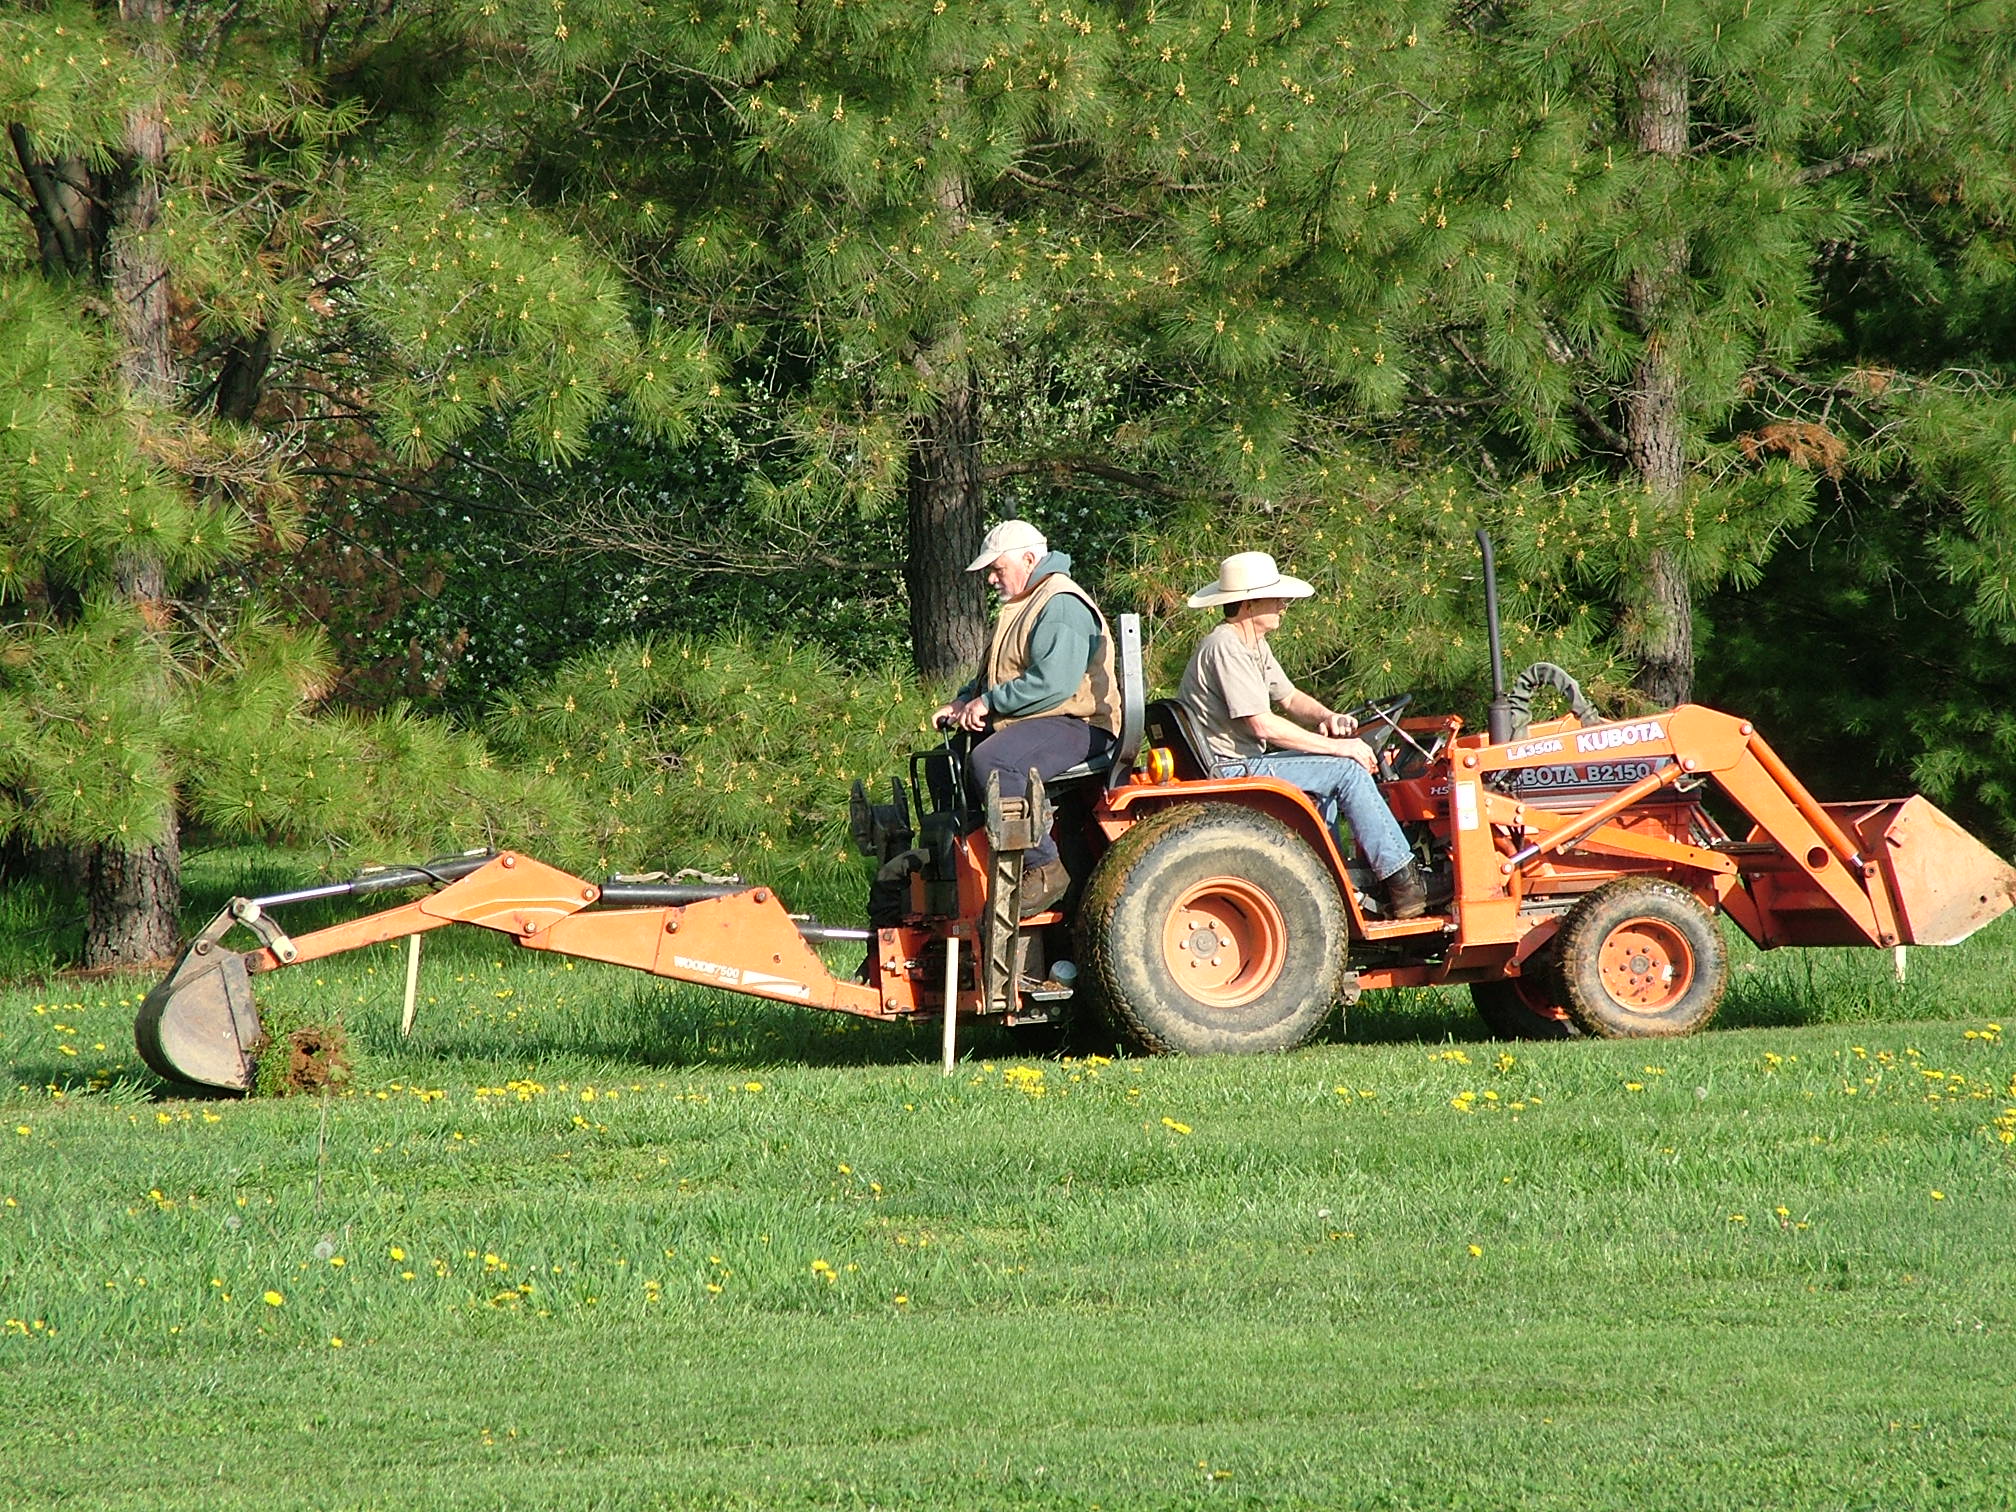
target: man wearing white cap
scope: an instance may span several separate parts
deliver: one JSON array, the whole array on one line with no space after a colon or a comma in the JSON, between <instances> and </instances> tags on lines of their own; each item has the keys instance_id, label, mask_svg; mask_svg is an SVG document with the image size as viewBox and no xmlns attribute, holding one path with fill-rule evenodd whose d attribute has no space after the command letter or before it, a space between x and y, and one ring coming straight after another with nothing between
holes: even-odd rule
<instances>
[{"instance_id":1,"label":"man wearing white cap","mask_svg":"<svg viewBox=\"0 0 2016 1512\"><path fill-rule=\"evenodd\" d=\"M983 572L1003 603L977 675L933 715L935 723L989 734L971 750L969 761L974 783L984 792L990 774L997 773L1003 797L1024 797L1030 768L1047 779L1111 748L1120 721L1111 638L1102 615L1085 590L1069 578L1070 556L1050 550L1042 533L1025 520L1008 520L992 527L966 571ZM1060 861L1054 836L1047 834L1025 854L1022 904L1025 916L1043 911L1063 896L1071 881Z\"/></svg>"},{"instance_id":2,"label":"man wearing white cap","mask_svg":"<svg viewBox=\"0 0 2016 1512\"><path fill-rule=\"evenodd\" d=\"M1333 830L1341 813L1385 892L1388 917L1414 918L1425 912L1426 890L1405 837L1378 790L1370 747L1354 737L1356 723L1293 686L1266 643L1268 634L1279 627L1288 601L1314 595L1308 582L1281 573L1270 554L1249 551L1223 559L1217 580L1188 597L1190 607L1224 606L1225 620L1206 635L1189 661L1178 695L1204 732L1219 773L1276 776L1309 793Z\"/></svg>"}]
</instances>

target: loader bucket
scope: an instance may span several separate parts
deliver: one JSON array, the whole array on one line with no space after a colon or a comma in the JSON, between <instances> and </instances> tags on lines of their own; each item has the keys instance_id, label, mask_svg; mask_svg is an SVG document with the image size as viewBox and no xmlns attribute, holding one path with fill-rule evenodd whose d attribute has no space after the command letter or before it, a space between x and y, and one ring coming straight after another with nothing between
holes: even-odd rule
<instances>
[{"instance_id":1,"label":"loader bucket","mask_svg":"<svg viewBox=\"0 0 2016 1512\"><path fill-rule=\"evenodd\" d=\"M1861 842L1863 855L1877 862L1894 901L1902 943L1914 945L1957 944L2016 903L2016 868L2011 867L1922 796L1877 804L1829 804L1825 806Z\"/></svg>"},{"instance_id":2,"label":"loader bucket","mask_svg":"<svg viewBox=\"0 0 2016 1512\"><path fill-rule=\"evenodd\" d=\"M145 1063L163 1078L231 1092L249 1092L254 1078L254 1055L264 1041L243 956L200 938L186 950L168 977L154 987L145 998L135 1022L136 1047Z\"/></svg>"}]
</instances>

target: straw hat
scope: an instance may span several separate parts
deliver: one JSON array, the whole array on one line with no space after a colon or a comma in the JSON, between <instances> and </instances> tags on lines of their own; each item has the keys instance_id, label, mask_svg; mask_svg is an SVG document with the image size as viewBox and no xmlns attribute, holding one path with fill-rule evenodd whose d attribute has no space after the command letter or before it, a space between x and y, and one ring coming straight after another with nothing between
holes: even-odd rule
<instances>
[{"instance_id":1,"label":"straw hat","mask_svg":"<svg viewBox=\"0 0 2016 1512\"><path fill-rule=\"evenodd\" d=\"M966 568L967 573L983 571L1006 553L1025 550L1033 551L1040 557L1048 550L1046 539L1038 529L1027 521L1012 519L995 524L984 537L980 552Z\"/></svg>"},{"instance_id":2,"label":"straw hat","mask_svg":"<svg viewBox=\"0 0 2016 1512\"><path fill-rule=\"evenodd\" d=\"M1244 552L1225 558L1221 563L1217 580L1194 593L1186 600L1190 608L1204 608L1263 598L1299 599L1312 596L1316 592L1310 584L1298 578L1281 574L1274 558L1265 552Z\"/></svg>"}]
</instances>

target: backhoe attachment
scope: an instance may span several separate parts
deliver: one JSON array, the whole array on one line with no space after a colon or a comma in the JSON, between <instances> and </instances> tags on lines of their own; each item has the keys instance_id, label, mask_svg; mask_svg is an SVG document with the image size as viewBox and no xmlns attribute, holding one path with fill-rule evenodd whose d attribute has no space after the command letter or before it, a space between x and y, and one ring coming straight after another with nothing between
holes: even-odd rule
<instances>
[{"instance_id":1,"label":"backhoe attachment","mask_svg":"<svg viewBox=\"0 0 2016 1512\"><path fill-rule=\"evenodd\" d=\"M147 1065L166 1079L227 1092L250 1091L265 1038L252 992L253 975L454 924L468 924L511 936L523 948L606 962L696 984L869 1017L893 1018L918 1009L915 996L898 983L891 1001L876 987L835 978L813 948L822 942L871 940L868 929L833 928L788 913L769 889L734 883L691 884L613 877L597 884L519 854L481 852L416 866L377 869L350 880L262 898L232 900L186 948L167 977L147 994L135 1022L136 1047ZM419 899L293 938L279 927L270 910L291 903L423 887L435 890ZM258 935L260 948L241 952L224 947L223 936L240 925Z\"/></svg>"}]
</instances>

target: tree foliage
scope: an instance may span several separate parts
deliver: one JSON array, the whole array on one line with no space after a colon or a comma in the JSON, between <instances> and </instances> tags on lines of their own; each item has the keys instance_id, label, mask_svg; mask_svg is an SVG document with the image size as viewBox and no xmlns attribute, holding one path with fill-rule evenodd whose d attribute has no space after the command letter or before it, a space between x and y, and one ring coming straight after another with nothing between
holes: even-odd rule
<instances>
[{"instance_id":1,"label":"tree foliage","mask_svg":"<svg viewBox=\"0 0 2016 1512\"><path fill-rule=\"evenodd\" d=\"M692 836L703 866L835 849L833 801L916 724L886 653L906 607L914 661L937 674L974 650L982 607L963 562L986 517L1023 512L1049 527L1114 610L1145 608L1165 684L1204 625L1179 605L1230 550L1266 548L1321 590L1291 618L1285 654L1332 699L1409 689L1476 710L1486 681L1474 530L1501 541L1509 659L1562 661L1615 710L1707 691L1804 726L1854 729L1885 767L1982 817L2016 789L2016 741L1992 703L2016 630L2016 404L2009 384L2016 77L2008 1L1667 0L1619 5L1098 4L553 0L126 0L19 7L0 18L0 95L18 237L0 256L0 604L0 831L47 846L169 846L180 813L224 834L314 834L361 846L546 834L581 863L639 864ZM491 713L482 733L429 721L442 704Z\"/></svg>"},{"instance_id":2,"label":"tree foliage","mask_svg":"<svg viewBox=\"0 0 2016 1512\"><path fill-rule=\"evenodd\" d=\"M200 785L258 769L266 795L280 776L329 765L326 736L297 717L325 683L319 646L289 638L253 604L185 613L206 579L255 550L284 550L293 540L304 468L338 452L423 465L493 414L539 455L567 457L612 399L660 439L681 439L715 387L707 342L634 320L619 278L545 218L492 196L443 154L430 94L417 115L398 116L399 59L458 50L455 7L268 3L225 7L128 0L115 9L61 3L0 17L0 106L19 176L9 191L24 233L0 260L0 305L10 318L4 463L12 493L0 593L26 610L0 645L0 690L12 714L0 734L7 828L39 844L83 848L92 919L86 953L104 959L158 954L174 942L180 811L318 826L323 809L234 800ZM257 757L204 740L249 725L260 735Z\"/></svg>"}]
</instances>

